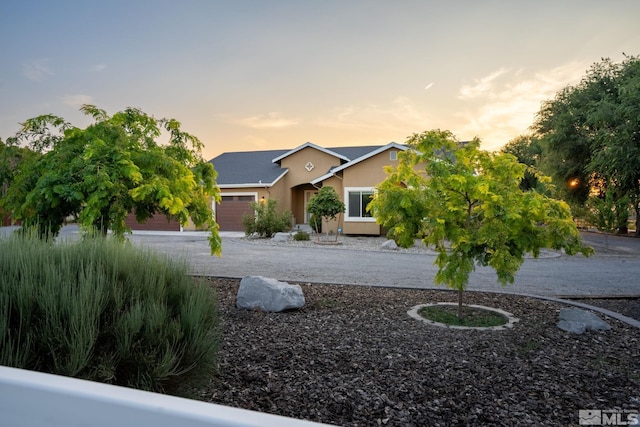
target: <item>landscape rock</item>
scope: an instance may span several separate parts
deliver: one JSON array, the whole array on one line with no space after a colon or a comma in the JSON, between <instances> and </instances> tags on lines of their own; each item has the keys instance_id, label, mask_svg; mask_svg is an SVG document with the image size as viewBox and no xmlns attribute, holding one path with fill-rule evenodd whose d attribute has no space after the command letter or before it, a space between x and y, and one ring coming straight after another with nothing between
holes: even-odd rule
<instances>
[{"instance_id":1,"label":"landscape rock","mask_svg":"<svg viewBox=\"0 0 640 427\"><path fill-rule=\"evenodd\" d=\"M570 333L581 334L586 331L586 327L585 323L573 321L563 320L559 320L558 326L560 329Z\"/></svg>"},{"instance_id":2,"label":"landscape rock","mask_svg":"<svg viewBox=\"0 0 640 427\"><path fill-rule=\"evenodd\" d=\"M560 310L560 320L558 324L559 328L568 332L579 334L583 333L587 330L607 330L612 329L610 325L591 312L577 308L564 308Z\"/></svg>"},{"instance_id":3,"label":"landscape rock","mask_svg":"<svg viewBox=\"0 0 640 427\"><path fill-rule=\"evenodd\" d=\"M387 240L380 246L384 249L391 250L396 250L399 248L394 240Z\"/></svg>"},{"instance_id":4,"label":"landscape rock","mask_svg":"<svg viewBox=\"0 0 640 427\"><path fill-rule=\"evenodd\" d=\"M285 310L301 308L306 303L302 289L299 285L291 285L286 282L282 282L272 278L268 278L260 276L246 276L241 280L238 291L236 301L236 307L243 309L259 309L266 312L280 312Z\"/></svg>"},{"instance_id":5,"label":"landscape rock","mask_svg":"<svg viewBox=\"0 0 640 427\"><path fill-rule=\"evenodd\" d=\"M288 233L282 232L278 232L273 235L271 240L275 242L286 242L289 240L290 234Z\"/></svg>"}]
</instances>

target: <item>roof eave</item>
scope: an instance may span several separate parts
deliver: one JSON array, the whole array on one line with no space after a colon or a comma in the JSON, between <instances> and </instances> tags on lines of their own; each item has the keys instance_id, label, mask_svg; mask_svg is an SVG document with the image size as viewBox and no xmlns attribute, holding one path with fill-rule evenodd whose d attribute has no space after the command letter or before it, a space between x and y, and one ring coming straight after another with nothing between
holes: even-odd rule
<instances>
[{"instance_id":1,"label":"roof eave","mask_svg":"<svg viewBox=\"0 0 640 427\"><path fill-rule=\"evenodd\" d=\"M269 188L273 186L288 173L288 169L285 169L282 173L271 182L267 183L260 181L256 183L249 183L227 184L218 184L219 189L240 188L253 188L257 187L264 188Z\"/></svg>"}]
</instances>

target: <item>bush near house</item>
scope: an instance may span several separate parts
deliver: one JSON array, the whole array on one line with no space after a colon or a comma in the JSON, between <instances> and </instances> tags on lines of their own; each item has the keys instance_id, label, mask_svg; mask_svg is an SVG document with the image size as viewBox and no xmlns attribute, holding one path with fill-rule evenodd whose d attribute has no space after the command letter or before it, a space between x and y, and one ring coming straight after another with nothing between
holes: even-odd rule
<instances>
[{"instance_id":1,"label":"bush near house","mask_svg":"<svg viewBox=\"0 0 640 427\"><path fill-rule=\"evenodd\" d=\"M101 238L52 244L35 238L15 235L0 240L0 365L50 373L147 390L180 394L199 386L213 374L218 342L218 320L216 299L208 287L195 283L187 274L186 262L177 263L148 251L117 243L112 239Z\"/></svg>"},{"instance_id":2,"label":"bush near house","mask_svg":"<svg viewBox=\"0 0 640 427\"><path fill-rule=\"evenodd\" d=\"M292 216L291 211L277 212L277 201L271 198L265 202L254 202L250 203L251 209L255 211L255 215L244 215L242 221L246 236L250 236L256 234L260 237L268 238L272 236L276 233L291 230Z\"/></svg>"}]
</instances>

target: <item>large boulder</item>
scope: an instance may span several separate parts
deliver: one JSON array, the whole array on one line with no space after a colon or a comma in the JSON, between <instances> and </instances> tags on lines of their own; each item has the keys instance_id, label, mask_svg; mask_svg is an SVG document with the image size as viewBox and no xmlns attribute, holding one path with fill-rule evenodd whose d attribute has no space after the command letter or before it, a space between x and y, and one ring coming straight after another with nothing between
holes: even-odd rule
<instances>
[{"instance_id":1,"label":"large boulder","mask_svg":"<svg viewBox=\"0 0 640 427\"><path fill-rule=\"evenodd\" d=\"M296 309L304 306L305 300L302 289L299 285L293 285L270 278L259 276L246 276L241 281L237 295L236 307L249 310L258 309L268 312L278 312L290 309Z\"/></svg>"},{"instance_id":2,"label":"large boulder","mask_svg":"<svg viewBox=\"0 0 640 427\"><path fill-rule=\"evenodd\" d=\"M607 330L611 329L610 325L591 312L576 308L564 308L560 310L558 327L563 330L569 332L579 334L583 333L587 330Z\"/></svg>"}]
</instances>

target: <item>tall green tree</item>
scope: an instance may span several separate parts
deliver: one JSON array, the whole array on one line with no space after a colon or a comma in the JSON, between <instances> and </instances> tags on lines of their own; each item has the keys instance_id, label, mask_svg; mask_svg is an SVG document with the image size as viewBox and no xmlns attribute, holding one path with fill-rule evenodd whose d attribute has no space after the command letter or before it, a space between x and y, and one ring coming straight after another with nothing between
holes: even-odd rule
<instances>
[{"instance_id":1,"label":"tall green tree","mask_svg":"<svg viewBox=\"0 0 640 427\"><path fill-rule=\"evenodd\" d=\"M637 160L640 156L640 119L637 112L640 101L640 58L628 55L623 62L616 63L607 58L593 65L577 85L567 87L558 93L553 100L545 102L536 119L534 127L543 144L546 169L558 180L559 188L563 188L569 199L583 204L593 190L601 192L603 197L606 191L612 191L618 198L627 198L633 201L637 219L636 230L640 236L640 164Z\"/></svg>"},{"instance_id":2,"label":"tall green tree","mask_svg":"<svg viewBox=\"0 0 640 427\"><path fill-rule=\"evenodd\" d=\"M374 199L369 206L377 221L390 231L397 243L404 247L411 246L418 235L427 246L433 246L438 253L435 262L439 269L434 282L445 284L458 291L459 317L462 305L462 294L476 265L489 266L496 271L499 282L504 285L512 282L527 252L537 258L542 248L562 249L570 255L580 252L588 256L590 249L582 244L568 206L565 202L552 199L535 191L522 191L519 186L526 168L514 156L504 153L490 153L479 149L480 140L476 139L463 145L448 131L433 130L413 135L406 143L412 148L400 154L397 167L386 167L387 178L378 186ZM549 183L549 178L539 175L540 183Z\"/></svg>"},{"instance_id":3,"label":"tall green tree","mask_svg":"<svg viewBox=\"0 0 640 427\"><path fill-rule=\"evenodd\" d=\"M27 148L19 146L14 138L10 138L4 143L0 137L0 186L3 196L10 184L14 181L15 177L26 164L36 156L35 152Z\"/></svg>"},{"instance_id":4,"label":"tall green tree","mask_svg":"<svg viewBox=\"0 0 640 427\"><path fill-rule=\"evenodd\" d=\"M520 184L520 188L526 191L538 188L537 170L542 152L542 148L538 139L531 135L522 135L513 139L506 144L501 151L515 156L519 162L527 166L522 180Z\"/></svg>"},{"instance_id":5,"label":"tall green tree","mask_svg":"<svg viewBox=\"0 0 640 427\"><path fill-rule=\"evenodd\" d=\"M180 123L173 119L157 119L135 108L128 108L111 116L93 105L84 105L80 110L94 119L94 123L83 129L72 126L61 118L51 115L40 116L24 122L15 140L38 153L37 158L18 172L1 203L5 210L13 212L13 217L23 220L24 226L36 226L41 234L50 233L56 235L68 216L77 216L80 225L87 230L95 230L105 235L109 229L116 236L122 238L129 230L125 223L128 213L133 211L140 222L158 213L175 218L184 224L190 219L198 226L210 231L209 240L212 254L220 254L221 243L211 207L211 200L219 197L215 169L201 156L202 144L196 137L181 130ZM162 145L159 141L164 131L169 140Z\"/></svg>"}]
</instances>

